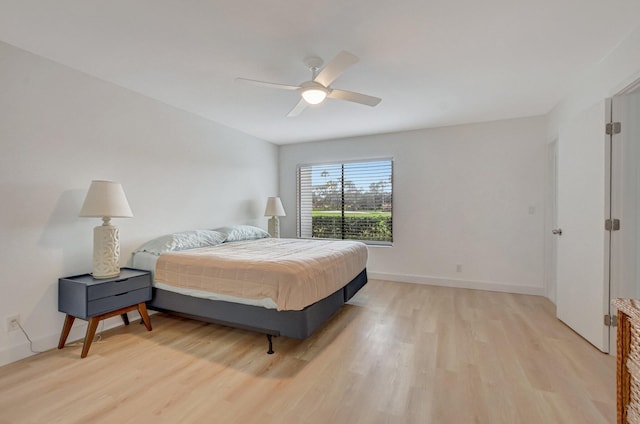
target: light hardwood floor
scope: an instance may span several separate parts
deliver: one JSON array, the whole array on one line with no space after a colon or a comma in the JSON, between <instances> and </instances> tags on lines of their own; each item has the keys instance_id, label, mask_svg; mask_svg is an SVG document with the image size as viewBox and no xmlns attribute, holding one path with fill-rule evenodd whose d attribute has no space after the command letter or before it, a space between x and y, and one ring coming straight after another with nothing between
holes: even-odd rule
<instances>
[{"instance_id":1,"label":"light hardwood floor","mask_svg":"<svg viewBox=\"0 0 640 424\"><path fill-rule=\"evenodd\" d=\"M302 341L284 338L274 338L275 355L268 355L265 335L160 314L152 315L153 332L133 323L104 333L102 341L93 344L86 359L80 359L81 345L50 351L0 368L0 423L331 423L611 423L615 421L615 359L598 351L556 319L554 304L541 297L377 281L371 281L353 300L309 339Z\"/></svg>"}]
</instances>

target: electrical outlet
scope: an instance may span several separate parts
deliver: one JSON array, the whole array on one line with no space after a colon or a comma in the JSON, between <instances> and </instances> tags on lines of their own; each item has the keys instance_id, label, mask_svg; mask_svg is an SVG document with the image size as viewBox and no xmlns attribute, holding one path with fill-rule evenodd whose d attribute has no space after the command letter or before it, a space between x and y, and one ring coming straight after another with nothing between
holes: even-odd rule
<instances>
[{"instance_id":1,"label":"electrical outlet","mask_svg":"<svg viewBox=\"0 0 640 424\"><path fill-rule=\"evenodd\" d=\"M20 316L18 315L14 315L12 316L8 316L6 319L6 331L9 332L19 330Z\"/></svg>"},{"instance_id":2,"label":"electrical outlet","mask_svg":"<svg viewBox=\"0 0 640 424\"><path fill-rule=\"evenodd\" d=\"M457 264L456 267L456 272L462 272L462 266L461 264Z\"/></svg>"}]
</instances>

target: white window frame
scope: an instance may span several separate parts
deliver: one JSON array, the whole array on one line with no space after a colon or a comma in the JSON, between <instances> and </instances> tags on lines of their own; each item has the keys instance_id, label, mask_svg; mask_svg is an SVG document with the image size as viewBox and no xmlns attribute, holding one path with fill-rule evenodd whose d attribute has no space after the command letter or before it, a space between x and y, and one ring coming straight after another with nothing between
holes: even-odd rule
<instances>
[{"instance_id":1,"label":"white window frame","mask_svg":"<svg viewBox=\"0 0 640 424\"><path fill-rule=\"evenodd\" d=\"M314 168L325 167L340 166L344 172L344 165L355 164L389 162L390 168L389 182L390 204L389 211L391 215L391 236L390 240L358 240L371 245L393 246L393 229L394 225L393 220L394 163L393 158L386 157L384 158L362 159L343 161L327 162L307 164L299 164L296 168L296 201L297 205L296 216L296 230L298 238L315 239L325 240L328 238L313 237L313 221L312 202L313 190L311 187L311 176ZM344 218L344 196L341 202ZM342 187L343 179L340 183L342 193L344 193L344 187ZM347 240L357 240L351 238L343 238ZM306 191L302 192L305 185L307 187Z\"/></svg>"}]
</instances>

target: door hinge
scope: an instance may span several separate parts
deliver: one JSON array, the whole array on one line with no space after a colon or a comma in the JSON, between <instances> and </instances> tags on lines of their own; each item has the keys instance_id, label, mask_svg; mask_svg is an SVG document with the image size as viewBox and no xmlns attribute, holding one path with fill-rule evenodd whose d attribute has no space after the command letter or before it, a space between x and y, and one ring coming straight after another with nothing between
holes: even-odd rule
<instances>
[{"instance_id":1,"label":"door hinge","mask_svg":"<svg viewBox=\"0 0 640 424\"><path fill-rule=\"evenodd\" d=\"M618 317L615 315L604 315L604 325L606 326L617 327L618 323Z\"/></svg>"},{"instance_id":2,"label":"door hinge","mask_svg":"<svg viewBox=\"0 0 640 424\"><path fill-rule=\"evenodd\" d=\"M609 135L619 134L621 131L621 123L619 122L611 122L606 124L606 134Z\"/></svg>"},{"instance_id":3,"label":"door hinge","mask_svg":"<svg viewBox=\"0 0 640 424\"><path fill-rule=\"evenodd\" d=\"M606 219L605 222L605 230L608 231L619 231L620 229L620 220L618 219Z\"/></svg>"}]
</instances>

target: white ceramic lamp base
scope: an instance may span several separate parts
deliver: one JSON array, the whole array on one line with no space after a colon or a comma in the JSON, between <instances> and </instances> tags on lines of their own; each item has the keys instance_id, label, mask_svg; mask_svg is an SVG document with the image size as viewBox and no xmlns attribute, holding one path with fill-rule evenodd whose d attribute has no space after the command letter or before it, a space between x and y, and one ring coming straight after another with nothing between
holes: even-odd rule
<instances>
[{"instance_id":1,"label":"white ceramic lamp base","mask_svg":"<svg viewBox=\"0 0 640 424\"><path fill-rule=\"evenodd\" d=\"M102 225L94 228L93 274L93 278L100 279L111 278L120 275L119 256L120 251L119 240L119 232L117 227L110 225Z\"/></svg>"},{"instance_id":2,"label":"white ceramic lamp base","mask_svg":"<svg viewBox=\"0 0 640 424\"><path fill-rule=\"evenodd\" d=\"M279 218L276 216L272 216L268 221L268 233L274 238L278 238L280 237L279 224Z\"/></svg>"}]
</instances>

